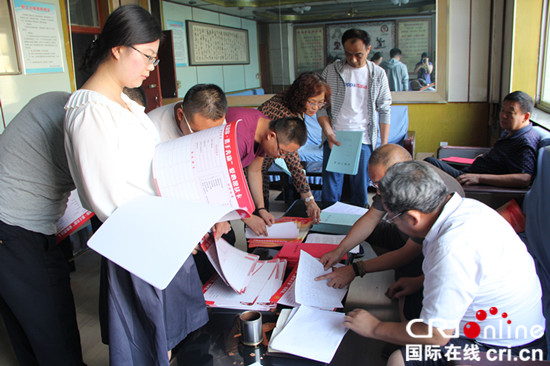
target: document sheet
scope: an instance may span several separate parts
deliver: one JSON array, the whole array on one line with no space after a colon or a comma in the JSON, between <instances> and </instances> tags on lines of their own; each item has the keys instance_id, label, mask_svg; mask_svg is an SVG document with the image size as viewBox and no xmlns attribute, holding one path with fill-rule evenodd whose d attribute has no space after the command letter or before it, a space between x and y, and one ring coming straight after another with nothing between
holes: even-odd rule
<instances>
[{"instance_id":1,"label":"document sheet","mask_svg":"<svg viewBox=\"0 0 550 366\"><path fill-rule=\"evenodd\" d=\"M256 235L250 228L246 227L246 238L255 239L259 238L282 239L296 239L299 235L299 230L295 222L282 222L280 223L275 223L270 226L266 227L267 231L267 235Z\"/></svg>"},{"instance_id":2,"label":"document sheet","mask_svg":"<svg viewBox=\"0 0 550 366\"><path fill-rule=\"evenodd\" d=\"M198 132L159 144L156 148L153 163L153 176L160 196L180 198L189 201L213 203L219 205L231 207L236 211L223 218L222 221L237 219L249 216L255 209L243 171L239 154L236 135L236 127L238 122L228 124Z\"/></svg>"},{"instance_id":3,"label":"document sheet","mask_svg":"<svg viewBox=\"0 0 550 366\"><path fill-rule=\"evenodd\" d=\"M288 353L326 363L330 363L340 344L347 330L343 325L345 314L317 309L302 305L284 326L282 330L271 339L270 343L270 347L276 350Z\"/></svg>"},{"instance_id":4,"label":"document sheet","mask_svg":"<svg viewBox=\"0 0 550 366\"><path fill-rule=\"evenodd\" d=\"M307 235L309 231L313 224L313 220L310 218L292 217L288 217L284 216L276 219L276 223L286 223L290 222L295 223L299 231L298 235L290 238L278 239L261 236L254 238L248 238L248 248L263 247L280 247L287 243L295 242L302 242Z\"/></svg>"},{"instance_id":5,"label":"document sheet","mask_svg":"<svg viewBox=\"0 0 550 366\"><path fill-rule=\"evenodd\" d=\"M64 214L57 222L57 233L56 235L58 243L75 232L91 218L95 214L83 208L79 198L77 190L76 189L71 192L67 202L67 206Z\"/></svg>"},{"instance_id":6,"label":"document sheet","mask_svg":"<svg viewBox=\"0 0 550 366\"><path fill-rule=\"evenodd\" d=\"M323 212L328 213L347 214L358 215L362 216L369 210L365 208L353 205L340 202L337 202L332 205L324 209Z\"/></svg>"},{"instance_id":7,"label":"document sheet","mask_svg":"<svg viewBox=\"0 0 550 366\"><path fill-rule=\"evenodd\" d=\"M344 239L346 235L336 235L326 234L314 233L310 233L307 237L305 243L317 243L334 244L338 245ZM348 252L353 253L360 253L360 245L357 245Z\"/></svg>"},{"instance_id":8,"label":"document sheet","mask_svg":"<svg viewBox=\"0 0 550 366\"><path fill-rule=\"evenodd\" d=\"M347 288L339 289L327 286L327 280L317 281L313 280L317 277L331 272L331 270L325 271L322 264L312 256L304 251L301 251L297 272L295 288L295 299L297 303L323 309L343 308L343 305L341 301L347 292Z\"/></svg>"},{"instance_id":9,"label":"document sheet","mask_svg":"<svg viewBox=\"0 0 550 366\"><path fill-rule=\"evenodd\" d=\"M107 219L96 233L88 240L88 246L107 258L159 289L165 289L201 239L219 219L227 214L233 208L198 202L190 202L179 199L150 196L143 196L128 202L120 207Z\"/></svg>"}]
</instances>

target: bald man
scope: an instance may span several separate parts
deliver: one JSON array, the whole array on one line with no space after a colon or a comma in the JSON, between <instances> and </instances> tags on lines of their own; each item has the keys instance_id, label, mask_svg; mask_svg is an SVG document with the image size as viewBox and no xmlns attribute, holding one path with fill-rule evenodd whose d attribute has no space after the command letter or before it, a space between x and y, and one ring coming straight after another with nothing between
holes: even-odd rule
<instances>
[{"instance_id":1,"label":"bald man","mask_svg":"<svg viewBox=\"0 0 550 366\"><path fill-rule=\"evenodd\" d=\"M350 231L336 249L323 255L320 260L326 271L340 261L346 253L364 240L371 244L391 250L391 251L375 258L365 261L359 261L347 266L336 268L329 274L316 278L316 280L328 280L326 285L337 288L342 288L348 285L356 276L363 276L367 273L391 269L405 268L403 271L396 271L396 276L399 280L388 290L388 296L395 299L410 295L407 291L406 281L423 281L421 268L422 260L422 249L421 245L423 238L416 238L408 237L397 229L396 225L392 222L394 218L388 218L378 190L378 182L383 178L390 167L401 162L413 160L408 151L398 144L386 144L376 149L372 154L369 160L368 168L371 179L377 190L370 208L353 226ZM456 192L464 197L464 192L460 184L451 176L436 168L436 172L440 175L450 192ZM415 316L414 314L406 312L405 317ZM416 312L412 308L409 312Z\"/></svg>"}]
</instances>

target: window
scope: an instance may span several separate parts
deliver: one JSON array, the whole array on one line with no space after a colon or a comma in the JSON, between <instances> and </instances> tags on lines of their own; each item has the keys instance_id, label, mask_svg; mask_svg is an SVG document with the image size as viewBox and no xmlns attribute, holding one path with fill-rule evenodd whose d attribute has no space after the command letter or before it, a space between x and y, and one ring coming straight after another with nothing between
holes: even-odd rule
<instances>
[{"instance_id":1,"label":"window","mask_svg":"<svg viewBox=\"0 0 550 366\"><path fill-rule=\"evenodd\" d=\"M70 15L70 25L73 56L73 62L75 70L76 85L77 89L81 87L87 79L88 75L84 74L80 69L86 49L94 38L101 33L101 12L99 0L68 0L68 7Z\"/></svg>"}]
</instances>

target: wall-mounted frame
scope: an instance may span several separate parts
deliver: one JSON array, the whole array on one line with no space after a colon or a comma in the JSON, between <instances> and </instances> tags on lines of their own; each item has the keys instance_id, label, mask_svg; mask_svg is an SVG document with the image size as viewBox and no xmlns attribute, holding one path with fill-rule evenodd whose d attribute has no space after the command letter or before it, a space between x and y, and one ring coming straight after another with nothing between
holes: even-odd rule
<instances>
[{"instance_id":1,"label":"wall-mounted frame","mask_svg":"<svg viewBox=\"0 0 550 366\"><path fill-rule=\"evenodd\" d=\"M8 0L0 0L0 75L19 74L21 73L18 51L18 44L16 40L16 34L14 24L12 9Z\"/></svg>"},{"instance_id":2,"label":"wall-mounted frame","mask_svg":"<svg viewBox=\"0 0 550 366\"><path fill-rule=\"evenodd\" d=\"M321 72L325 66L325 59L326 49L325 44L324 25L319 26L302 26L294 28L295 67L296 75L298 75L304 72L312 71Z\"/></svg>"},{"instance_id":3,"label":"wall-mounted frame","mask_svg":"<svg viewBox=\"0 0 550 366\"><path fill-rule=\"evenodd\" d=\"M249 64L250 60L248 30L186 20L188 42L189 62L190 66L219 65L232 65Z\"/></svg>"},{"instance_id":4,"label":"wall-mounted frame","mask_svg":"<svg viewBox=\"0 0 550 366\"><path fill-rule=\"evenodd\" d=\"M409 73L413 73L416 64L421 61L421 54L426 51L430 57L430 61L435 61L433 49L431 29L432 29L431 21L431 17L419 18L421 17L404 20L399 20L397 23L397 47L400 48L403 53L400 60L408 67Z\"/></svg>"},{"instance_id":5,"label":"wall-mounted frame","mask_svg":"<svg viewBox=\"0 0 550 366\"><path fill-rule=\"evenodd\" d=\"M344 50L341 41L342 36L345 31L353 27L366 31L369 35L371 39L371 50L370 57L376 52L381 52L384 59L389 60L389 51L395 47L395 20L377 21L362 22L329 24L326 28L327 50L326 64L333 63L336 59L345 60Z\"/></svg>"}]
</instances>

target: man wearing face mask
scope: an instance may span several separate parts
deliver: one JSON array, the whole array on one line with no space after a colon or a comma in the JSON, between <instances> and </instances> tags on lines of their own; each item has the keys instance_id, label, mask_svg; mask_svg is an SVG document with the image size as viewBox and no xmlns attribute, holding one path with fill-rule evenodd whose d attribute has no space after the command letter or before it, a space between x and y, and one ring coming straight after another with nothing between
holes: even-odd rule
<instances>
[{"instance_id":1,"label":"man wearing face mask","mask_svg":"<svg viewBox=\"0 0 550 366\"><path fill-rule=\"evenodd\" d=\"M227 112L227 101L224 93L217 85L211 84L197 84L190 89L186 94L182 102L178 102L157 108L149 112L148 115L156 127L163 142L170 140L196 132L221 125L225 122L225 116Z\"/></svg>"}]
</instances>

